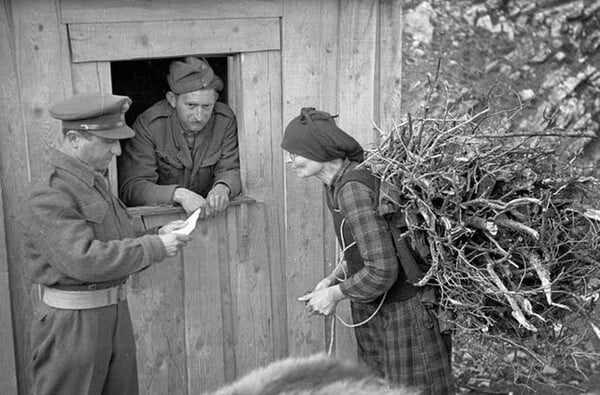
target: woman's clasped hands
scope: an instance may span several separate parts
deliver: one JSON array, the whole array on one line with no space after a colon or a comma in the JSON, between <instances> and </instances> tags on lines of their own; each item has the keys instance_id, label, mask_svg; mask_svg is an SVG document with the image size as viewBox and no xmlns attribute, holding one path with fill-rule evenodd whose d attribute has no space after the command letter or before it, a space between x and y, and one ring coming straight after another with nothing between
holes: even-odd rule
<instances>
[{"instance_id":1,"label":"woman's clasped hands","mask_svg":"<svg viewBox=\"0 0 600 395\"><path fill-rule=\"evenodd\" d=\"M318 283L314 290L298 298L299 301L304 302L309 313L309 315L319 314L320 315L328 316L334 313L338 303L345 298L345 296L340 289L339 285L332 285L333 281L329 278L325 278Z\"/></svg>"}]
</instances>

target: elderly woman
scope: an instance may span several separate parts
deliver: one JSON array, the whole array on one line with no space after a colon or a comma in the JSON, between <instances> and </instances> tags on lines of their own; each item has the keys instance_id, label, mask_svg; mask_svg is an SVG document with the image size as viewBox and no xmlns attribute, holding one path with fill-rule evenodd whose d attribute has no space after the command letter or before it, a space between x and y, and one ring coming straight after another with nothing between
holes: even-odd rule
<instances>
[{"instance_id":1,"label":"elderly woman","mask_svg":"<svg viewBox=\"0 0 600 395\"><path fill-rule=\"evenodd\" d=\"M399 263L391 236L387 221L376 214L378 181L368 170L357 165L364 160L363 150L356 140L337 127L330 114L310 108L303 108L300 115L293 119L286 128L281 146L289 155L292 166L300 178L316 177L324 183L328 206L332 216L337 238L344 252L344 261L332 273L317 284L313 292L300 298L311 313L330 315L335 312L336 304L344 299L350 299L359 359L376 373L394 384L418 387L426 394L453 394L452 374L449 354L444 346L435 315L421 303L421 290L406 281L406 276Z\"/></svg>"}]
</instances>

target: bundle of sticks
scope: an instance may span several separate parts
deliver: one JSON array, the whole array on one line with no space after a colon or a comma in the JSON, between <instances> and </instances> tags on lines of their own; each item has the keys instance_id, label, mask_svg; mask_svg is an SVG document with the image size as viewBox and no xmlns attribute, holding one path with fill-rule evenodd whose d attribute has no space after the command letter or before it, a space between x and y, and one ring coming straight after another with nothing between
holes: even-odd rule
<instances>
[{"instance_id":1,"label":"bundle of sticks","mask_svg":"<svg viewBox=\"0 0 600 395\"><path fill-rule=\"evenodd\" d=\"M441 309L455 313L454 324L466 331L487 337L489 341L509 344L530 355L543 366L557 357L600 357L582 351L581 338L569 329L574 322L585 331L595 329L589 315L600 294L600 213L593 205L600 203L597 179L585 176L557 151L568 139L523 135L512 136L482 126L488 109L477 114L459 119L425 117L414 119L409 116L390 132L383 133L377 146L369 150L364 164L381 180L380 209L385 212L401 212L406 223L405 235L416 253L428 264L418 285L432 285L438 288Z\"/></svg>"}]
</instances>

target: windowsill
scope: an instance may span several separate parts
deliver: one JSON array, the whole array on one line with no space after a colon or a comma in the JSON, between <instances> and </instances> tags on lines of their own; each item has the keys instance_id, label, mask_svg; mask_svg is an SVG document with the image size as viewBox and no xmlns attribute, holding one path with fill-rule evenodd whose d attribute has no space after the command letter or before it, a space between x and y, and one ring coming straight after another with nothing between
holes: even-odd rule
<instances>
[{"instance_id":1,"label":"windowsill","mask_svg":"<svg viewBox=\"0 0 600 395\"><path fill-rule=\"evenodd\" d=\"M178 205L176 206L165 206L144 206L128 207L127 209L128 213L132 216L148 216L153 215L172 214L183 213L184 211L182 207ZM255 199L247 196L238 196L231 200L228 207L243 205L242 204L254 203L257 201Z\"/></svg>"}]
</instances>

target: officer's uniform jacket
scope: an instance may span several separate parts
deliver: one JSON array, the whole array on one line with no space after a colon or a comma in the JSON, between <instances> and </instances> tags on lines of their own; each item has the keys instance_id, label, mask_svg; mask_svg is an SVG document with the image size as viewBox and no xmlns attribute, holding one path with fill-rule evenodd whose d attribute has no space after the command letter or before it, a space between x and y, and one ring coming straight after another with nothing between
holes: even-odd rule
<instances>
[{"instance_id":1,"label":"officer's uniform jacket","mask_svg":"<svg viewBox=\"0 0 600 395\"><path fill-rule=\"evenodd\" d=\"M172 204L174 191L179 187L185 187L205 197L216 183L226 184L231 191L230 196L236 196L241 190L236 118L231 109L225 104L217 102L208 123L197 135L192 150L190 150L175 109L170 106L167 100L162 100L151 107L138 117L133 126L137 135L125 142L122 154L119 159L120 196L130 206Z\"/></svg>"},{"instance_id":2,"label":"officer's uniform jacket","mask_svg":"<svg viewBox=\"0 0 600 395\"><path fill-rule=\"evenodd\" d=\"M128 276L166 258L167 251L157 234L137 235L124 205L109 190L103 176L82 162L52 148L50 160L52 167L49 176L31 191L26 210L26 235L24 247L28 263L28 269L32 282L48 286L96 284L103 287L124 282Z\"/></svg>"}]
</instances>

